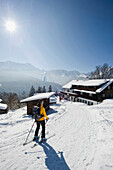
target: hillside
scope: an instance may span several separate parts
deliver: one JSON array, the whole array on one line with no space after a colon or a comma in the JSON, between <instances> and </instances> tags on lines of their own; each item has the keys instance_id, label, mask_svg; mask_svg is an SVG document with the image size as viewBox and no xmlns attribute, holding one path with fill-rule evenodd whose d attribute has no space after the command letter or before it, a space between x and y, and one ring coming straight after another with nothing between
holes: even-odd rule
<instances>
[{"instance_id":1,"label":"hillside","mask_svg":"<svg viewBox=\"0 0 113 170\"><path fill-rule=\"evenodd\" d=\"M29 116L25 116L26 112L26 107L20 109L13 112L9 111L9 113L5 115L0 115L0 125L1 131L0 135L1 139L0 146L0 161L1 169L6 169L10 170L19 169L36 169L40 170L43 169L58 170L62 169L69 170L69 169L74 170L113 170L113 145L112 147L113 140L113 100L106 100L101 104L93 106L88 106L84 104L80 103L75 103L63 101L52 106L48 113L49 120L46 126L46 136L49 137L55 133L55 136L51 137L48 141L37 146L33 148L30 147L33 146L33 143L23 146L23 144L33 123L33 121ZM34 133L35 127L34 128L28 140L32 139Z\"/></svg>"},{"instance_id":2,"label":"hillside","mask_svg":"<svg viewBox=\"0 0 113 170\"><path fill-rule=\"evenodd\" d=\"M1 84L0 91L3 92L3 91L8 92L15 92L19 94L22 94L23 91L27 92L25 93L28 94L30 90L32 85L34 86L35 90L37 90L39 86L42 86L43 88L43 81L36 79L31 79L33 78L25 80L18 81L14 81L4 82L5 81L1 82ZM46 82L46 88L47 92L50 85L52 86L52 90L55 91L60 91L62 87L62 86L56 83L50 82Z\"/></svg>"},{"instance_id":3,"label":"hillside","mask_svg":"<svg viewBox=\"0 0 113 170\"><path fill-rule=\"evenodd\" d=\"M30 64L21 64L8 61L6 62L0 62L0 85L1 83L0 90L1 92L5 91L6 92L15 92L21 94L24 90L27 93L29 93L31 86L33 85L36 90L37 90L39 86L43 86L44 72L45 71L41 71ZM48 90L48 88L51 84L52 86L53 91L60 91L62 87L60 84L56 83L51 80L50 82L48 81L46 81L46 90Z\"/></svg>"},{"instance_id":4,"label":"hillside","mask_svg":"<svg viewBox=\"0 0 113 170\"><path fill-rule=\"evenodd\" d=\"M61 90L62 86L73 79L86 79L86 75L84 74L80 74L79 72L75 71L57 70L51 70L49 71L45 70L41 70L28 63L24 64L8 61L6 62L0 62L0 84L2 85L0 89L0 91L15 92L22 93L23 91L23 90L28 92L28 88L30 91L31 86L33 85L36 89L37 91L38 86L43 86L44 75L46 72L46 89L48 89L48 86L51 84L54 91L58 91Z\"/></svg>"}]
</instances>

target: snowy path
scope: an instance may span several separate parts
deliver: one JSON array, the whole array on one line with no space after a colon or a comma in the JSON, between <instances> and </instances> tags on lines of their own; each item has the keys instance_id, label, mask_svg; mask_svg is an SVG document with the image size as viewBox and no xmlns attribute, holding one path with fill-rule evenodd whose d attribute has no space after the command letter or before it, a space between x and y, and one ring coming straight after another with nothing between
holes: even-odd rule
<instances>
[{"instance_id":1,"label":"snowy path","mask_svg":"<svg viewBox=\"0 0 113 170\"><path fill-rule=\"evenodd\" d=\"M59 134L57 139L58 141L56 145L57 146L59 150L65 151L64 155L67 161L67 162L71 169L84 169L86 166L86 169L91 169L89 168L88 168L92 163L94 160L96 147L97 147L95 143L97 129L95 129L95 127L92 121L92 119L91 114L87 108L87 107L80 103L78 108L78 102L77 104L75 103L69 104L67 102L64 115L58 119L56 125L55 123L56 129L56 133Z\"/></svg>"},{"instance_id":2,"label":"snowy path","mask_svg":"<svg viewBox=\"0 0 113 170\"><path fill-rule=\"evenodd\" d=\"M66 102L62 102L56 105L53 105L48 113L49 119L48 123L46 125L46 131L49 131L49 135L48 133L47 136L51 135L55 133L56 135L48 140L47 143L43 143L33 148L30 147L34 144L33 143L23 146L23 144L28 134L28 130L32 127L33 121L30 117L23 115L27 112L25 107L14 112L10 112L5 115L0 115L0 140L1 138L0 147L0 169L5 170L16 170L14 169L24 170L28 169L29 170L34 169L43 170L41 169L60 170L60 169L67 170L113 170L113 149L112 145L113 141L113 109L112 104L108 106L108 103L104 105L99 105L90 107L86 105L78 103ZM29 138L32 139L34 133L35 125Z\"/></svg>"}]
</instances>

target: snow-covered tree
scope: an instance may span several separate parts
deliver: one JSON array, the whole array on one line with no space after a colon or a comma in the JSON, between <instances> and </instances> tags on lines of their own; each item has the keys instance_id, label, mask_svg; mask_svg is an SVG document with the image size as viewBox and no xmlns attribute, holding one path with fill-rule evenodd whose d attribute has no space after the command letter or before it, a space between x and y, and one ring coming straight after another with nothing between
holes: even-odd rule
<instances>
[{"instance_id":1,"label":"snow-covered tree","mask_svg":"<svg viewBox=\"0 0 113 170\"><path fill-rule=\"evenodd\" d=\"M90 76L88 77L91 79L109 79L113 77L113 67L110 66L106 63L101 66L99 65L98 67L97 65L95 71L91 72Z\"/></svg>"},{"instance_id":2,"label":"snow-covered tree","mask_svg":"<svg viewBox=\"0 0 113 170\"><path fill-rule=\"evenodd\" d=\"M15 93L9 93L8 102L8 107L12 110L18 109L20 106L18 95Z\"/></svg>"}]
</instances>

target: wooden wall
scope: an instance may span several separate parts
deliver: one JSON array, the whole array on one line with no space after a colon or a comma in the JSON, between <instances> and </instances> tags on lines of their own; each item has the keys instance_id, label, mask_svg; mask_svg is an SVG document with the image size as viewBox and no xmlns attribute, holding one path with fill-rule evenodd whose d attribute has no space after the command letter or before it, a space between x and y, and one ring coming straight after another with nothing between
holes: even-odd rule
<instances>
[{"instance_id":1,"label":"wooden wall","mask_svg":"<svg viewBox=\"0 0 113 170\"><path fill-rule=\"evenodd\" d=\"M32 115L33 106L34 106L38 104L39 104L40 100L34 100L36 101L31 101L27 102L27 113L28 115ZM46 112L49 108L49 103L50 105L49 100L50 99L43 99L44 103L44 105L43 105L46 110Z\"/></svg>"}]
</instances>

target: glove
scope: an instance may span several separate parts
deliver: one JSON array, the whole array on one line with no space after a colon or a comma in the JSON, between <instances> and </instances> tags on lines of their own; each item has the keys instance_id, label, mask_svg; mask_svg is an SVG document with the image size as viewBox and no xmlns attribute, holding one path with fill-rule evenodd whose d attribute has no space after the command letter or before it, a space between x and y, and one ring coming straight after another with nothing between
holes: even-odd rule
<instances>
[{"instance_id":1,"label":"glove","mask_svg":"<svg viewBox=\"0 0 113 170\"><path fill-rule=\"evenodd\" d=\"M50 119L49 118L45 120L47 121L46 122Z\"/></svg>"}]
</instances>

